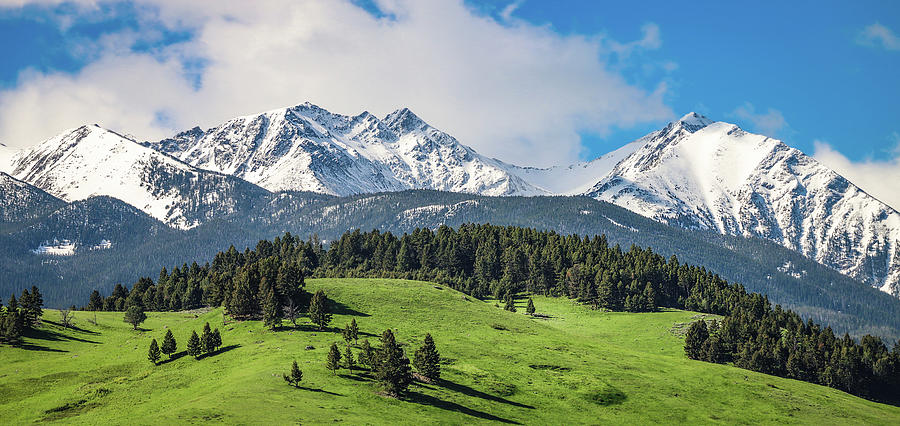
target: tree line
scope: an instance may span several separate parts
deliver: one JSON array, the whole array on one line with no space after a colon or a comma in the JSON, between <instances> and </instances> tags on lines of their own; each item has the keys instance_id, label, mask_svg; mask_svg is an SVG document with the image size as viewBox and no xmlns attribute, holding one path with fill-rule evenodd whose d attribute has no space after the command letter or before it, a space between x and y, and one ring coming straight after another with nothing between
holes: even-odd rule
<instances>
[{"instance_id":1,"label":"tree line","mask_svg":"<svg viewBox=\"0 0 900 426\"><path fill-rule=\"evenodd\" d=\"M87 310L125 310L132 304L142 304L147 310L179 310L204 306L225 306L230 316L241 319L259 319L283 310L277 308L309 303L309 296L303 290L303 277L374 277L414 279L439 283L479 298L493 297L508 304L520 292L572 298L590 307L621 311L644 312L666 307L725 315L724 324L739 331L722 338L724 362L735 362L736 366L786 376L789 351L782 356L771 354L780 347L806 347L795 359L815 352L820 361L802 368L807 372L790 377L826 384L862 396L882 400L892 399L885 389L895 389L900 366L877 337L867 336L859 344L847 335L831 344L804 344L806 337L833 335L830 328L804 323L797 314L772 306L766 296L747 292L741 284L731 284L703 267L681 264L675 255L666 259L649 248L610 246L605 236L583 237L527 228L469 224L454 229L443 225L436 230L419 229L399 237L387 232L353 230L325 246L314 236L304 241L288 233L271 241L262 240L253 248L238 252L233 246L202 266L195 263L161 271L157 281L142 277L130 290L120 285L105 299L97 292L91 295ZM829 370L833 379L823 380L816 372ZM750 362L755 357L766 362Z\"/></svg>"},{"instance_id":2,"label":"tree line","mask_svg":"<svg viewBox=\"0 0 900 426\"><path fill-rule=\"evenodd\" d=\"M43 314L43 298L41 292L36 286L32 286L31 291L24 289L18 300L13 293L10 298L5 308L0 300L0 341L4 342L11 345L17 345L21 343L21 339L26 330L33 328L37 326Z\"/></svg>"}]
</instances>

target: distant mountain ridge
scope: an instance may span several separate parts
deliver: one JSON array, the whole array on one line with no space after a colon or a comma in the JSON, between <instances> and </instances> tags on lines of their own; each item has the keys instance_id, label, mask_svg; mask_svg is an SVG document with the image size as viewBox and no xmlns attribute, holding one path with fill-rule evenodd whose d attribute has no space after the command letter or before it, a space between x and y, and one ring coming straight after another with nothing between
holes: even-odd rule
<instances>
[{"instance_id":1,"label":"distant mountain ridge","mask_svg":"<svg viewBox=\"0 0 900 426\"><path fill-rule=\"evenodd\" d=\"M15 156L5 172L67 201L98 195L115 196L173 227L190 228L253 205L268 193L280 191L304 191L341 196L376 192L427 189L497 196L583 195L615 204L639 214L670 225L768 239L888 293L900 297L900 213L872 197L815 160L777 140L746 132L737 126L690 113L662 128L593 161L550 168L519 167L482 155L403 108L379 119L366 111L355 116L340 115L308 103L237 118L206 130L195 128L161 141L138 144L114 133L87 126L68 132ZM103 151L96 159L73 153Z\"/></svg>"}]
</instances>

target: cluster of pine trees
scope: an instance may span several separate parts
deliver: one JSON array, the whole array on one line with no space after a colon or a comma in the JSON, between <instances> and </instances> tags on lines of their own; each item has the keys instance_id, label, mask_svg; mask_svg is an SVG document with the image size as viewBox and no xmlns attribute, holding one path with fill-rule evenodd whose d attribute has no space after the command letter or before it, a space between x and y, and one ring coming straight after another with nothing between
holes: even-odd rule
<instances>
[{"instance_id":1,"label":"cluster of pine trees","mask_svg":"<svg viewBox=\"0 0 900 426\"><path fill-rule=\"evenodd\" d=\"M773 308L765 296L747 293L741 284L731 284L702 267L681 264L675 256L666 259L650 250L632 246L627 250L608 244L605 236L583 237L525 228L470 224L454 229L443 225L436 230L418 229L401 237L385 232L348 232L325 249L315 236L305 241L288 233L271 241L261 240L255 248L239 252L233 247L217 254L211 264L183 266L170 273L163 269L157 282L142 277L131 290L115 291L115 302L108 302L98 294L90 300L102 300L104 309L109 305L125 309L137 301L158 310L184 309L203 305L224 306L234 318L261 318L265 312L278 313L272 306L284 307L304 303L303 277L377 277L414 279L437 282L480 298L491 297L505 300L507 309L514 309L513 296L522 292L568 297L595 308L643 312L669 307L744 318L746 330L762 329L769 314L799 317L778 307ZM864 377L864 369L847 367L840 370L848 379L821 382L864 396L885 400L881 391ZM745 342L733 351L732 359L741 360L744 348L752 344L751 359L757 350L772 350L776 345L762 342L755 331L738 335L732 342ZM859 344L845 335L839 350L864 353ZM885 377L895 377L897 366L883 362ZM779 375L780 368L767 368L762 370ZM874 371L878 358L870 362L861 357ZM787 322L776 322L780 334ZM738 363L751 369L757 364ZM856 383L862 385L846 386L838 383ZM826 327L821 333L833 333ZM806 374L807 380L819 381ZM879 339L867 336L864 341Z\"/></svg>"},{"instance_id":2,"label":"cluster of pine trees","mask_svg":"<svg viewBox=\"0 0 900 426\"><path fill-rule=\"evenodd\" d=\"M212 331L208 321L204 326L201 336L194 331L188 340L187 347L187 354L196 358L205 355L210 355L216 352L222 345L221 335L218 328ZM158 364L162 354L167 355L170 360L177 351L177 343L171 330L168 329L161 346L158 344L156 338L152 339L148 352L148 360L154 364Z\"/></svg>"},{"instance_id":3,"label":"cluster of pine trees","mask_svg":"<svg viewBox=\"0 0 900 426\"><path fill-rule=\"evenodd\" d=\"M43 314L43 297L39 290L36 286L32 286L31 291L24 289L18 300L13 293L10 298L5 309L0 301L0 341L13 345L21 344L21 337L26 330L35 327L39 322Z\"/></svg>"},{"instance_id":4,"label":"cluster of pine trees","mask_svg":"<svg viewBox=\"0 0 900 426\"><path fill-rule=\"evenodd\" d=\"M768 306L757 305L737 308L720 322L697 321L689 327L685 340L685 352L689 358L717 363L731 363L739 367L769 374L826 385L860 396L892 403L900 402L900 341L889 351L881 339L867 335L858 343L845 334L842 338L836 337L830 328L823 328L811 321L805 322L795 313Z\"/></svg>"},{"instance_id":5,"label":"cluster of pine trees","mask_svg":"<svg viewBox=\"0 0 900 426\"><path fill-rule=\"evenodd\" d=\"M336 343L332 343L326 357L325 367L335 373L343 367L353 374L354 369L368 370L380 384L387 395L397 397L402 395L414 379L409 359L395 337L391 329L384 330L380 338L380 346L374 348L366 338L360 346L358 355L354 356L350 341L356 341L358 337L358 329L355 319L346 326L342 334L347 343L345 350L342 354ZM432 382L440 379L440 356L430 332L425 338L422 346L416 350L412 364L418 375L418 379L427 382ZM298 388L302 379L302 372L295 360L289 374L283 374L284 381Z\"/></svg>"}]
</instances>

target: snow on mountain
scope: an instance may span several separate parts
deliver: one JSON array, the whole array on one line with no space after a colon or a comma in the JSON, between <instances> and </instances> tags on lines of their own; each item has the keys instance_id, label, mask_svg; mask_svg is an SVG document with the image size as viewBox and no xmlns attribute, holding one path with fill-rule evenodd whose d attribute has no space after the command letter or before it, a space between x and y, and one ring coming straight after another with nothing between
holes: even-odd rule
<instances>
[{"instance_id":1,"label":"snow on mountain","mask_svg":"<svg viewBox=\"0 0 900 426\"><path fill-rule=\"evenodd\" d=\"M421 188L492 195L537 194L544 192L506 171L506 165L496 160L483 157L451 136L432 127L404 107L381 120L367 112L354 116L335 114L308 103L294 107L278 109L259 114L235 118L219 126L204 131L197 128L178 134L173 138L146 145L176 157L196 167L236 176L271 190L298 190L340 195Z\"/></svg>"},{"instance_id":2,"label":"snow on mountain","mask_svg":"<svg viewBox=\"0 0 900 426\"><path fill-rule=\"evenodd\" d=\"M693 113L644 138L646 142L612 169L585 194L621 206L640 214L666 223L689 228L709 229L728 234L759 237L771 240L889 293L900 296L900 213L869 195L824 165L777 140L745 132L736 125L713 121Z\"/></svg>"},{"instance_id":3,"label":"snow on mountain","mask_svg":"<svg viewBox=\"0 0 900 426\"><path fill-rule=\"evenodd\" d=\"M189 229L209 219L235 211L255 193L264 193L264 190L234 178L196 169L175 159L140 145L114 132L90 125L67 131L32 148L15 154L6 170L14 177L44 190L66 201L82 200L93 196L104 195L119 199L176 228Z\"/></svg>"},{"instance_id":4,"label":"snow on mountain","mask_svg":"<svg viewBox=\"0 0 900 426\"><path fill-rule=\"evenodd\" d=\"M63 205L62 201L35 187L12 177L0 171L0 224L11 222L23 222L47 213Z\"/></svg>"}]
</instances>

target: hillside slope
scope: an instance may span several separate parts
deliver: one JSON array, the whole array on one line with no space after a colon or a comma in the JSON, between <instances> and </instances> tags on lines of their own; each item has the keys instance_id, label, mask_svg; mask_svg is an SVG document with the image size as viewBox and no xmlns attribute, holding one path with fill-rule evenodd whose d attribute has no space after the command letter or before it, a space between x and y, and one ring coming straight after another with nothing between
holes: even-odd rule
<instances>
[{"instance_id":1,"label":"hillside slope","mask_svg":"<svg viewBox=\"0 0 900 426\"><path fill-rule=\"evenodd\" d=\"M683 356L682 340L670 331L675 324L691 321L694 313L675 311L646 314L603 313L591 311L563 299L536 298L537 309L548 319L532 319L521 313L511 313L433 284L409 281L332 279L307 281L308 290L324 289L338 304L332 326L341 327L355 317L364 336L375 342L383 329L392 327L409 356L427 332L432 333L443 358L442 383L413 386L407 400L387 399L376 394L377 388L366 375L342 370L335 376L323 366L329 344L342 341L339 333L310 330L303 318L300 328L268 332L259 321L223 324L220 310L198 315L191 313L152 313L137 333L121 320L121 313L97 313L98 326L86 322L92 313L76 313L79 330L69 332L49 323L27 340L30 349L1 348L5 361L0 367L0 417L12 423L56 420L75 424L220 422L231 423L374 423L483 423L496 422L534 424L659 423L839 423L896 424L900 419L900 408L870 402L833 389L720 365L688 360ZM149 341L172 329L182 351L191 330L199 330L206 320L223 331L224 351L199 361L187 356L154 367L145 359ZM289 388L281 378L295 359L304 373L303 389ZM44 318L56 321L55 312L47 311Z\"/></svg>"}]
</instances>

